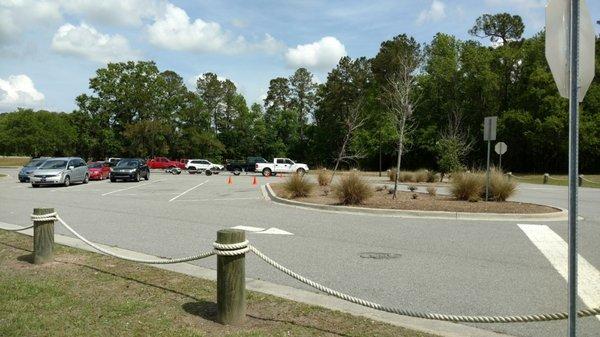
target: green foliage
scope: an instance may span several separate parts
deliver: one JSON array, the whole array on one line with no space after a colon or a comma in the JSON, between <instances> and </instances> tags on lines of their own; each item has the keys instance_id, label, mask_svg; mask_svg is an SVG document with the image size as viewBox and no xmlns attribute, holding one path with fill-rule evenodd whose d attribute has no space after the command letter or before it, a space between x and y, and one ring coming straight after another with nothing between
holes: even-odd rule
<instances>
[{"instance_id":1,"label":"green foliage","mask_svg":"<svg viewBox=\"0 0 600 337\"><path fill-rule=\"evenodd\" d=\"M303 174L294 173L289 176L283 184L283 188L289 195L292 199L296 198L305 197L309 196L313 190L315 186Z\"/></svg>"},{"instance_id":2,"label":"green foliage","mask_svg":"<svg viewBox=\"0 0 600 337\"><path fill-rule=\"evenodd\" d=\"M350 205L362 204L367 199L373 195L373 190L369 183L357 173L352 172L350 174L342 176L339 180L333 187L333 192L341 204Z\"/></svg>"}]
</instances>

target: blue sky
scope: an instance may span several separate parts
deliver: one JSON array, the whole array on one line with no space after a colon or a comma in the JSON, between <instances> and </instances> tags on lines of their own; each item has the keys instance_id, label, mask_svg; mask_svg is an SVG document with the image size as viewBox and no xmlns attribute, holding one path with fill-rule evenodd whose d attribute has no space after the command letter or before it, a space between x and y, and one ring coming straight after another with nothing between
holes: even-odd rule
<instances>
[{"instance_id":1,"label":"blue sky","mask_svg":"<svg viewBox=\"0 0 600 337\"><path fill-rule=\"evenodd\" d=\"M88 82L95 70L108 62L131 59L155 60L161 70L175 70L192 86L197 75L210 71L232 80L250 103L258 101L266 92L270 78L288 76L299 66L308 67L321 82L342 55L374 57L381 42L401 33L412 35L420 42L427 43L437 31L452 34L462 39L470 38L467 33L477 17L484 13L507 12L522 15L526 26L525 36L530 36L543 29L545 0L451 0L305 1L231 0L186 1L166 0L40 0L0 0L0 112L12 110L19 106L71 112L76 106L74 100L77 95L88 91ZM600 18L600 1L587 1L594 21Z\"/></svg>"}]
</instances>

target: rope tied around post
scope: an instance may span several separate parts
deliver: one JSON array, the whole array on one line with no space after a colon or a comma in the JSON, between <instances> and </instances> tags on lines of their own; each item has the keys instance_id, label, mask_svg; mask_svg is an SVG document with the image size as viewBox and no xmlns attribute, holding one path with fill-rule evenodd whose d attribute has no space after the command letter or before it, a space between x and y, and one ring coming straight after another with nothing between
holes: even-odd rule
<instances>
[{"instance_id":1,"label":"rope tied around post","mask_svg":"<svg viewBox=\"0 0 600 337\"><path fill-rule=\"evenodd\" d=\"M232 256L241 255L247 253L250 249L249 242L250 241L246 240L238 243L226 244L215 242L213 244L214 250L214 254L221 256Z\"/></svg>"}]
</instances>

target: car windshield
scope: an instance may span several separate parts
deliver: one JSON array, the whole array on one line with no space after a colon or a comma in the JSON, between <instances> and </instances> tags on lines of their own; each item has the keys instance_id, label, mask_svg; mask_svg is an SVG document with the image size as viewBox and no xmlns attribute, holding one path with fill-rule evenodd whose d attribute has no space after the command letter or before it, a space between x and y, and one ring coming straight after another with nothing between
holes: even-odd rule
<instances>
[{"instance_id":1,"label":"car windshield","mask_svg":"<svg viewBox=\"0 0 600 337\"><path fill-rule=\"evenodd\" d=\"M116 166L118 168L134 168L138 166L139 165L139 161L138 160L128 159L124 159L120 161L119 162Z\"/></svg>"},{"instance_id":2,"label":"car windshield","mask_svg":"<svg viewBox=\"0 0 600 337\"><path fill-rule=\"evenodd\" d=\"M96 162L94 163L89 163L88 166L90 168L103 168L101 167L105 164L101 162Z\"/></svg>"},{"instance_id":3,"label":"car windshield","mask_svg":"<svg viewBox=\"0 0 600 337\"><path fill-rule=\"evenodd\" d=\"M43 159L33 159L25 166L28 167L39 167L47 160Z\"/></svg>"},{"instance_id":4,"label":"car windshield","mask_svg":"<svg viewBox=\"0 0 600 337\"><path fill-rule=\"evenodd\" d=\"M49 160L45 162L40 166L40 169L61 169L66 168L68 161L66 160Z\"/></svg>"}]
</instances>

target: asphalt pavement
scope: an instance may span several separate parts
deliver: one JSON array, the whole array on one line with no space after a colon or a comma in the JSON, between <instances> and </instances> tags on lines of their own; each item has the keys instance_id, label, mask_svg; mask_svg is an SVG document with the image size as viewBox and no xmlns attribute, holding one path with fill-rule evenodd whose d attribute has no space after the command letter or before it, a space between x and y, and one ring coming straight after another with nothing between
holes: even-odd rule
<instances>
[{"instance_id":1,"label":"asphalt pavement","mask_svg":"<svg viewBox=\"0 0 600 337\"><path fill-rule=\"evenodd\" d=\"M111 183L107 181L94 181L84 185L36 188L16 182L16 169L0 169L11 176L0 180L0 222L21 225L30 224L29 215L34 207L54 207L65 221L90 240L159 256L179 257L210 249L218 229L240 226L256 227L247 235L252 244L280 263L314 280L338 290L382 304L430 312L470 315L513 315L567 310L567 284L560 271L560 256L556 256L553 246L544 246L544 240L535 243L519 224L540 225L529 228L540 235L558 235L554 242L567 241L567 222L503 221L415 219L373 215L338 213L292 207L265 200L259 185L282 179L250 175L232 176L232 184L227 184L228 173L210 176L182 174L177 176L159 173L151 175L150 181L138 183ZM600 293L595 293L600 275L594 274L600 266L600 189L581 188L580 197L580 254L590 265L583 278L582 289L589 292L581 296L581 306L592 303L600 307ZM567 321L544 323L502 324L473 324L477 327L519 336L566 336ZM567 188L558 186L521 184L514 200L541 203L565 208L567 204ZM305 289L309 289L250 255L246 269L248 276ZM596 318L580 319L580 337L600 336L600 320ZM215 259L206 259L197 264L215 269ZM57 225L57 233L70 234ZM254 177L259 181L257 185L251 184Z\"/></svg>"}]
</instances>

